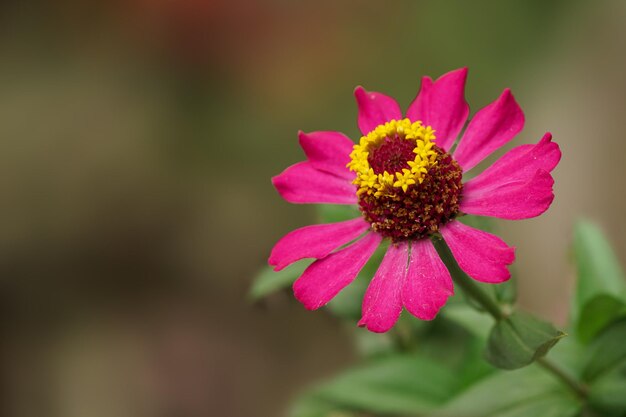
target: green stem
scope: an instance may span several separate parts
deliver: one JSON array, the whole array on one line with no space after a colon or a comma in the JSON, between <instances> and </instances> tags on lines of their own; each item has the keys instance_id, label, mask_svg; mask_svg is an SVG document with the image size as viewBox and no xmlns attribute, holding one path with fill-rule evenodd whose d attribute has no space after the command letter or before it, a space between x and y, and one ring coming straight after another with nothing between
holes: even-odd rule
<instances>
[{"instance_id":1,"label":"green stem","mask_svg":"<svg viewBox=\"0 0 626 417\"><path fill-rule=\"evenodd\" d=\"M444 240L440 238L434 238L433 242L440 256L447 267L455 284L462 288L465 293L484 308L497 322L507 318L508 314L503 311L502 308L469 277L462 271ZM552 374L562 382L566 384L578 397L585 399L588 394L586 387L553 362L544 357L535 360L544 370Z\"/></svg>"},{"instance_id":2,"label":"green stem","mask_svg":"<svg viewBox=\"0 0 626 417\"><path fill-rule=\"evenodd\" d=\"M546 357L541 357L535 360L540 366L554 375L568 386L575 392L577 396L584 400L587 397L588 393L587 387L578 381L568 373Z\"/></svg>"}]
</instances>

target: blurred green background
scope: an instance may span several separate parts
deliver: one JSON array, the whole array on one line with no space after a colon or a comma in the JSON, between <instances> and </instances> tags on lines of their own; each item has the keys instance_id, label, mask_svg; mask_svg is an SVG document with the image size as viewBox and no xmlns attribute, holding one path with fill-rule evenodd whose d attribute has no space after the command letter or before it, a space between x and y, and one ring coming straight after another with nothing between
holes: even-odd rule
<instances>
[{"instance_id":1,"label":"blurred green background","mask_svg":"<svg viewBox=\"0 0 626 417\"><path fill-rule=\"evenodd\" d=\"M563 150L563 159L555 174L556 201L546 215L529 221L500 223L503 238L518 248L516 265L523 308L561 324L565 323L572 278L568 258L572 222L582 214L603 224L622 261L626 261L625 174L624 112L626 108L626 1L434 1L140 0L98 1L61 0L57 1L5 1L0 6L0 294L0 405L2 415L21 417L177 416L271 417L283 414L290 400L308 384L355 360L345 328L324 313L308 313L286 292L255 306L246 295L258 267L264 264L274 242L288 230L316 221L313 208L284 203L272 188L269 178L303 157L296 140L296 130L340 130L357 139L356 110L351 90L357 85L391 94L405 108L416 94L421 75L437 76L463 65L471 68L466 93L473 113L497 97L503 88L511 87L525 112L527 124L515 144L535 142L549 129Z\"/></svg>"}]
</instances>

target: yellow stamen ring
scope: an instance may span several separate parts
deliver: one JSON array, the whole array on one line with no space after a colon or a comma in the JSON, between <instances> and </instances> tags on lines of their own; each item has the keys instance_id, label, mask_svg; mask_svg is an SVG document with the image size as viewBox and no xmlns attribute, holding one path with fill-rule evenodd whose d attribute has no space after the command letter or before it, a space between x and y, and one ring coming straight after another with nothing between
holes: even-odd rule
<instances>
[{"instance_id":1,"label":"yellow stamen ring","mask_svg":"<svg viewBox=\"0 0 626 417\"><path fill-rule=\"evenodd\" d=\"M357 175L353 183L358 186L357 195L368 194L376 197L396 195L401 190L406 193L410 185L422 183L429 168L436 164L437 154L433 148L435 139L434 130L429 126L423 126L421 121L412 122L406 118L402 120L393 120L378 126L366 135L360 138L359 143L354 145L353 151L350 155L351 160L346 166ZM416 155L412 161L407 161L408 168L404 168L399 172L390 172L375 173L368 160L371 151L376 149L387 138L395 137L414 142L415 146L412 152Z\"/></svg>"}]
</instances>

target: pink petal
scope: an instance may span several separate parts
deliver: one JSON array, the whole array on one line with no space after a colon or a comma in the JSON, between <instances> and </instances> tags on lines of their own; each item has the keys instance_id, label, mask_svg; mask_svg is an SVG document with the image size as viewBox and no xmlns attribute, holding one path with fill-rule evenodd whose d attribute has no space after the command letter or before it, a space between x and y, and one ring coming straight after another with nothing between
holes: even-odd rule
<instances>
[{"instance_id":1,"label":"pink petal","mask_svg":"<svg viewBox=\"0 0 626 417\"><path fill-rule=\"evenodd\" d=\"M518 146L512 149L504 155L492 165L476 177L464 184L465 192L469 188L475 190L490 188L495 188L503 183L521 180L526 180L534 176L537 170L541 169L551 172L558 163L561 157L561 153L558 145L551 141L552 137L551 133L546 133L540 141L535 145L530 144Z\"/></svg>"},{"instance_id":2,"label":"pink petal","mask_svg":"<svg viewBox=\"0 0 626 417\"><path fill-rule=\"evenodd\" d=\"M495 183L485 187L469 187L463 191L463 195L460 206L460 210L465 213L485 216L489 216L512 220L524 219L538 216L548 209L554 198L553 188L554 180L547 171L539 168L531 178L525 178L509 182Z\"/></svg>"},{"instance_id":3,"label":"pink petal","mask_svg":"<svg viewBox=\"0 0 626 417\"><path fill-rule=\"evenodd\" d=\"M512 149L481 174L464 184L463 195L461 202L461 211L470 214L492 216L507 219L522 219L536 216L544 212L550 205L554 197L552 189L553 179L545 173L553 170L561 158L561 153L557 144L551 141L552 137L550 133L546 133L542 139L535 145L522 145Z\"/></svg>"},{"instance_id":4,"label":"pink petal","mask_svg":"<svg viewBox=\"0 0 626 417\"><path fill-rule=\"evenodd\" d=\"M349 246L314 262L305 270L303 274L293 285L295 297L309 310L315 310L326 304L345 287L352 282L381 242L381 236L376 233L369 233L361 239Z\"/></svg>"},{"instance_id":5,"label":"pink petal","mask_svg":"<svg viewBox=\"0 0 626 417\"><path fill-rule=\"evenodd\" d=\"M390 245L377 272L368 287L363 301L362 312L362 318L357 325L367 327L368 330L379 333L385 332L391 328L399 318L402 308L401 290L407 272L408 254L408 244L404 242Z\"/></svg>"},{"instance_id":6,"label":"pink petal","mask_svg":"<svg viewBox=\"0 0 626 417\"><path fill-rule=\"evenodd\" d=\"M358 119L358 125L363 135L366 135L376 127L393 119L398 120L402 119L402 113L398 104L394 99L381 93L367 91L358 85L354 92L359 110Z\"/></svg>"},{"instance_id":7,"label":"pink petal","mask_svg":"<svg viewBox=\"0 0 626 417\"><path fill-rule=\"evenodd\" d=\"M475 280L488 283L500 283L510 279L510 273L507 268L515 259L515 249L509 246L497 236L488 233L465 225L458 221L454 221L439 229L444 239L462 270Z\"/></svg>"},{"instance_id":8,"label":"pink petal","mask_svg":"<svg viewBox=\"0 0 626 417\"><path fill-rule=\"evenodd\" d=\"M466 172L492 153L515 137L522 129L524 125L524 115L509 89L505 89L497 100L480 110L470 122L454 154L455 159Z\"/></svg>"},{"instance_id":9,"label":"pink petal","mask_svg":"<svg viewBox=\"0 0 626 417\"><path fill-rule=\"evenodd\" d=\"M469 113L469 107L464 97L464 91L467 74L467 68L462 68L447 73L440 77L434 84L429 77L423 77L420 91L418 95L408 108L407 117L413 121L421 120L424 125L429 125L435 130L436 144L445 150L449 150L465 123Z\"/></svg>"},{"instance_id":10,"label":"pink petal","mask_svg":"<svg viewBox=\"0 0 626 417\"><path fill-rule=\"evenodd\" d=\"M423 320L433 320L440 309L454 292L451 276L429 239L422 239L411 243L410 261L406 280L402 289L402 300L405 307L410 313Z\"/></svg>"},{"instance_id":11,"label":"pink petal","mask_svg":"<svg viewBox=\"0 0 626 417\"><path fill-rule=\"evenodd\" d=\"M339 132L325 131L307 133L299 132L299 138L300 144L313 167L319 170L352 180L356 177L346 166L350 161L350 154L353 148L354 144L349 138Z\"/></svg>"},{"instance_id":12,"label":"pink petal","mask_svg":"<svg viewBox=\"0 0 626 417\"><path fill-rule=\"evenodd\" d=\"M307 162L300 162L289 167L280 174L272 178L272 182L279 193L286 201L293 203L323 203L346 204L357 204L356 189L349 179L343 178L315 169L311 163Z\"/></svg>"},{"instance_id":13,"label":"pink petal","mask_svg":"<svg viewBox=\"0 0 626 417\"><path fill-rule=\"evenodd\" d=\"M315 225L300 228L289 233L277 242L272 251L268 262L277 272L292 263L304 258L314 258L321 259L337 248L357 238L371 226L362 218L355 219L336 223Z\"/></svg>"}]
</instances>

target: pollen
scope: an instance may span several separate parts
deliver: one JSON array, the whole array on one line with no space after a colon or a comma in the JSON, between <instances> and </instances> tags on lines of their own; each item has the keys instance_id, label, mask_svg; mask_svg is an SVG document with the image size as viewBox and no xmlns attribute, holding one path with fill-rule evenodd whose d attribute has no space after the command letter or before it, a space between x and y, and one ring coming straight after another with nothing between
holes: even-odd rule
<instances>
[{"instance_id":1,"label":"pollen","mask_svg":"<svg viewBox=\"0 0 626 417\"><path fill-rule=\"evenodd\" d=\"M357 196L370 195L376 198L394 196L408 192L410 186L422 183L429 169L437 163L437 153L434 148L435 132L430 126L424 126L420 121L412 122L408 119L393 120L378 126L372 131L360 139L359 143L354 146L348 168L356 173L356 177L353 183L357 186Z\"/></svg>"}]
</instances>

